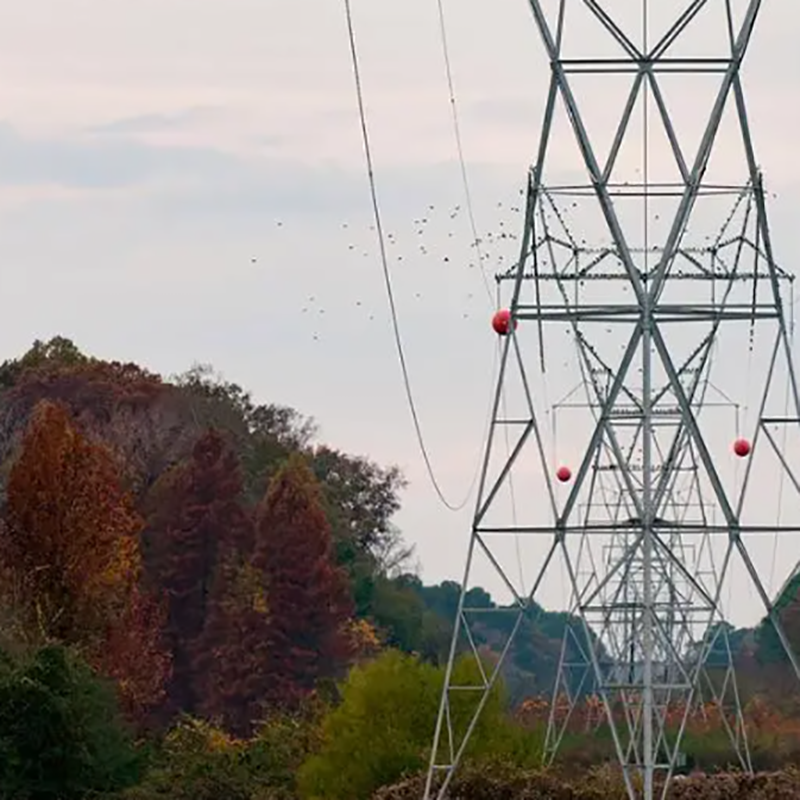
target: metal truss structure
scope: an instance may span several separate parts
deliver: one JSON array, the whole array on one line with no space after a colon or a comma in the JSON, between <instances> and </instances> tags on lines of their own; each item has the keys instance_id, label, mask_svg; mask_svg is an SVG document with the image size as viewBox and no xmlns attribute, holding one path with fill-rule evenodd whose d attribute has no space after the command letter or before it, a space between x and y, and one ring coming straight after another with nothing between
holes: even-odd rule
<instances>
[{"instance_id":1,"label":"metal truss structure","mask_svg":"<svg viewBox=\"0 0 800 800\"><path fill-rule=\"evenodd\" d=\"M760 0L684 0L682 9L649 0L528 0L551 70L538 153L528 178L519 259L497 281L508 294L511 323L503 340L501 366L424 800L445 796L515 643L557 561L562 561L574 623L567 627L554 697L546 741L546 759L554 757L578 695L595 696L618 757L630 798L666 796L690 712L701 701L718 709L742 769L751 767L723 608L723 591L738 566L774 627L795 672L800 673L754 555L763 541L800 531L798 522L780 518L785 500L774 495L775 477L800 491L793 453L800 455L800 398L791 351L791 276L776 264L740 70L761 5ZM502 561L509 539L544 542L536 555L534 581L527 588ZM543 405L541 382L555 360L575 372L575 387L556 407ZM470 607L471 589L490 570L508 590L513 602L503 608ZM555 429L556 413L570 416L566 428L575 474L556 473L546 428ZM489 664L481 655L486 614L505 614L504 641L491 643L500 656ZM517 495L532 500L524 515L503 505L503 491L513 476ZM593 106L609 124L605 148L587 121ZM691 147L675 112L687 105L696 140ZM712 87L708 99L691 106L691 95L700 84ZM610 86L624 86L616 108ZM565 156L567 137L577 146Z\"/></svg>"},{"instance_id":2,"label":"metal truss structure","mask_svg":"<svg viewBox=\"0 0 800 800\"><path fill-rule=\"evenodd\" d=\"M545 743L545 762L553 762L577 707L594 699L596 713L586 722L595 733L604 726L601 698L612 688L617 690L627 745L635 744L638 717L625 702L643 681L639 621L636 611L645 602L644 565L641 553L631 552L633 536L628 528L636 516L612 462L603 464L596 454L594 482L588 497L600 507L605 522L620 525L599 555L602 562L598 570L592 541L585 533L580 548L586 555L577 583L589 593L598 588L599 578L624 563L618 578L607 582L598 593L595 614L585 609L603 647L596 655L604 657L605 686L594 678L592 657L579 632L568 626L564 634L557 676L553 691ZM694 688L697 709L707 714L710 704L729 736L732 752L740 768L750 772L752 768L727 627L722 621L721 610L705 598L720 587L719 570L710 533L704 530L690 537L678 528L668 528L663 534L668 560L656 550L652 567L652 594L662 606L657 620L663 634L655 638L653 659L661 686L657 739L654 746L658 752L677 744L667 740L664 727L671 709L682 715L687 709L687 690ZM671 520L708 522L715 514L714 503L705 499L697 454L687 437L677 447L662 505ZM739 410L729 401L708 398L713 390L706 367L700 378L698 396L693 402L698 410L730 409L736 414ZM589 408L595 421L603 414L596 385L585 403L566 402L560 406ZM697 633L704 625L709 629L705 658L699 659ZM635 435L641 436L641 416L633 414L630 422L637 427ZM569 611L580 618L580 603L575 601ZM689 678L693 666L697 676Z\"/></svg>"}]
</instances>

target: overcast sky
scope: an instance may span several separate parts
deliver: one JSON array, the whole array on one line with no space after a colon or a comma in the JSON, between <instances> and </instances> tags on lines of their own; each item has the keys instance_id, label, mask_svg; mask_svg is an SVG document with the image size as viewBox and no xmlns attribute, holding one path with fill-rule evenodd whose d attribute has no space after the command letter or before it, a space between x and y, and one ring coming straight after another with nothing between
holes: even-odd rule
<instances>
[{"instance_id":1,"label":"overcast sky","mask_svg":"<svg viewBox=\"0 0 800 800\"><path fill-rule=\"evenodd\" d=\"M323 441L401 467L411 481L398 522L417 550L426 580L461 577L472 505L455 515L440 506L425 477L402 388L371 222L342 3L329 0L28 0L23 4L0 0L5 11L0 31L0 245L3 267L3 358L21 353L33 339L65 334L96 356L133 360L168 375L204 361L253 391L258 400L288 404L317 419ZM353 0L378 181L391 247L400 319L422 425L438 477L449 499L458 501L470 484L485 431L495 344L487 323L491 312L470 244L434 0ZM446 2L453 69L477 220L481 233L517 230L513 208L536 146L548 70L526 0ZM795 0L767 2L748 58L746 82L759 154L771 190L773 227L779 258L790 265L800 252L795 216L800 194L800 161L796 156L799 10ZM705 101L697 84L675 84L672 97L691 121ZM586 114L601 121L613 104L608 93L588 93ZM570 40L576 52L593 41L591 29L576 22ZM492 271L515 254L502 243L488 247ZM710 20L699 21L698 35L711 41L717 32ZM578 166L557 149L558 167L566 173Z\"/></svg>"}]
</instances>

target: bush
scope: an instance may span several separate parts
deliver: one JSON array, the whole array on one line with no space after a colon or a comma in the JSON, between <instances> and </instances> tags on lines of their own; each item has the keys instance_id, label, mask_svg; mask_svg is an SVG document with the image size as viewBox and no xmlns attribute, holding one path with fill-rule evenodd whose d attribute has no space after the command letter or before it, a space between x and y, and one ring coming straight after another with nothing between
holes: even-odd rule
<instances>
[{"instance_id":1,"label":"bush","mask_svg":"<svg viewBox=\"0 0 800 800\"><path fill-rule=\"evenodd\" d=\"M355 667L342 688L342 703L323 719L321 750L304 764L298 776L300 795L309 800L367 800L377 788L424 769L427 764L443 686L444 671L414 657L388 650L372 662ZM503 688L498 684L483 709L466 753L472 760L497 761L509 760L518 764L540 763L541 741L511 722L506 715ZM451 696L451 716L455 731L464 731L479 699L479 692L464 692ZM454 666L454 683L474 684L478 675L477 662L470 656L462 659Z\"/></svg>"},{"instance_id":2,"label":"bush","mask_svg":"<svg viewBox=\"0 0 800 800\"><path fill-rule=\"evenodd\" d=\"M626 800L627 794L621 778L602 774L573 783L566 781L547 771L524 770L508 764L485 767L469 766L457 772L447 792L453 800ZM375 793L372 800L417 800L424 795L425 775L418 775L389 787L384 787ZM441 782L437 782L436 788L441 787Z\"/></svg>"},{"instance_id":3,"label":"bush","mask_svg":"<svg viewBox=\"0 0 800 800\"><path fill-rule=\"evenodd\" d=\"M247 758L251 770L260 777L260 785L270 789L276 798L297 798L297 778L302 764L321 747L320 720L326 707L313 695L298 714L273 716L264 721L249 744Z\"/></svg>"},{"instance_id":4,"label":"bush","mask_svg":"<svg viewBox=\"0 0 800 800\"><path fill-rule=\"evenodd\" d=\"M561 779L545 771L527 771L510 768L489 770L469 768L459 771L450 786L449 794L452 800L625 800L628 796L619 770L611 767L595 769L578 780ZM800 794L800 772L791 768L781 772L750 775L731 773L675 779L670 789L670 800L795 800ZM373 800L420 800L426 782L422 774L381 789L374 796ZM660 785L655 793L661 797Z\"/></svg>"},{"instance_id":5,"label":"bush","mask_svg":"<svg viewBox=\"0 0 800 800\"><path fill-rule=\"evenodd\" d=\"M142 784L125 792L121 800L285 800L295 797L295 778L297 771L315 743L315 708L311 707L302 714L294 716L277 716L264 722L255 737L249 740L237 739L207 722L185 717L166 735L146 777Z\"/></svg>"},{"instance_id":6,"label":"bush","mask_svg":"<svg viewBox=\"0 0 800 800\"><path fill-rule=\"evenodd\" d=\"M76 800L88 794L114 791L135 782L139 775L141 760L119 713L114 687L96 676L89 667L75 655L62 647L47 646L31 654L12 657L5 653L0 663L0 796L22 800Z\"/></svg>"},{"instance_id":7,"label":"bush","mask_svg":"<svg viewBox=\"0 0 800 800\"><path fill-rule=\"evenodd\" d=\"M167 734L146 778L142 784L124 793L125 800L149 800L156 798L177 800L253 800L253 780L244 756L245 744L207 723L185 717Z\"/></svg>"},{"instance_id":8,"label":"bush","mask_svg":"<svg viewBox=\"0 0 800 800\"><path fill-rule=\"evenodd\" d=\"M376 788L396 780L405 773L418 771L423 763L424 746L429 743L435 721L440 683L437 668L395 651L388 651L373 661L353 668L343 686L341 703L322 720L322 749L304 764L298 775L298 783L302 797L353 800L368 798Z\"/></svg>"}]
</instances>

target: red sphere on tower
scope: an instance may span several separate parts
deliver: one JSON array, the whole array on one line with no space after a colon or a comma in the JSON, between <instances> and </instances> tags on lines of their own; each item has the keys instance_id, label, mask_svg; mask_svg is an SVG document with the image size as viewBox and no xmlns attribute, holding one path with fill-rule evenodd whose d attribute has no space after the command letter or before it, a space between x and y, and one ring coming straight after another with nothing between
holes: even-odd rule
<instances>
[{"instance_id":1,"label":"red sphere on tower","mask_svg":"<svg viewBox=\"0 0 800 800\"><path fill-rule=\"evenodd\" d=\"M562 466L558 468L556 475L559 481L563 483L568 482L571 478L571 472L569 468L565 466Z\"/></svg>"},{"instance_id":2,"label":"red sphere on tower","mask_svg":"<svg viewBox=\"0 0 800 800\"><path fill-rule=\"evenodd\" d=\"M497 334L503 336L508 334L511 320L511 314L509 309L501 309L496 312L492 320L492 327ZM514 322L514 328L516 331L518 324L516 320Z\"/></svg>"},{"instance_id":3,"label":"red sphere on tower","mask_svg":"<svg viewBox=\"0 0 800 800\"><path fill-rule=\"evenodd\" d=\"M745 457L749 455L751 451L751 446L750 442L743 438L739 438L734 442L733 447L734 452L737 456L741 457Z\"/></svg>"}]
</instances>

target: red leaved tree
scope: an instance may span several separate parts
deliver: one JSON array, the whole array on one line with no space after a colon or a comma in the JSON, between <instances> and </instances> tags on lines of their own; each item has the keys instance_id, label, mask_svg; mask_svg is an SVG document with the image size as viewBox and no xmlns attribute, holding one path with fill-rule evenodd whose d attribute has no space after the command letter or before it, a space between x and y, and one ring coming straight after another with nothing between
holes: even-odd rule
<instances>
[{"instance_id":1,"label":"red leaved tree","mask_svg":"<svg viewBox=\"0 0 800 800\"><path fill-rule=\"evenodd\" d=\"M148 537L151 541L151 571L154 581L168 598L167 636L173 657L173 675L168 687L168 707L170 712L194 712L197 701L197 665L192 661L197 649L197 640L205 626L213 583L219 562L248 546L252 528L250 520L240 505L242 478L238 461L217 431L209 429L196 443L190 460L175 470L166 489L158 493L157 511L153 516Z\"/></svg>"},{"instance_id":2,"label":"red leaved tree","mask_svg":"<svg viewBox=\"0 0 800 800\"><path fill-rule=\"evenodd\" d=\"M237 735L246 736L251 733L262 715L262 698L270 679L266 670L269 648L269 620L265 597L263 575L250 564L245 556L238 554L227 557L220 565L216 579L212 604L203 634L196 645L195 661L198 677L198 709L204 716L222 724Z\"/></svg>"},{"instance_id":3,"label":"red leaved tree","mask_svg":"<svg viewBox=\"0 0 800 800\"><path fill-rule=\"evenodd\" d=\"M319 486L301 455L294 455L274 476L258 512L253 553L244 550L226 557L220 564L206 627L197 651L203 688L201 709L205 715L217 719L239 735L247 735L269 709L294 708L314 688L317 679L337 675L355 652L350 616L352 605L345 573L334 564L330 529L321 505Z\"/></svg>"},{"instance_id":4,"label":"red leaved tree","mask_svg":"<svg viewBox=\"0 0 800 800\"><path fill-rule=\"evenodd\" d=\"M349 623L353 608L346 574L334 562L330 526L323 511L320 487L302 455L294 453L273 478L258 514L254 565L266 575L269 619L268 685L264 687L262 699L271 705L292 706L312 690L319 679L337 676L353 654L353 642Z\"/></svg>"},{"instance_id":5,"label":"red leaved tree","mask_svg":"<svg viewBox=\"0 0 800 800\"><path fill-rule=\"evenodd\" d=\"M134 583L130 590L120 616L107 625L104 644L94 655L93 662L100 672L116 681L124 710L131 719L154 721L153 711L162 704L172 668L172 656L165 646L163 633L166 621L165 604L157 602L153 596Z\"/></svg>"},{"instance_id":6,"label":"red leaved tree","mask_svg":"<svg viewBox=\"0 0 800 800\"><path fill-rule=\"evenodd\" d=\"M10 598L26 633L39 640L53 640L79 646L93 665L101 669L116 664L113 670L123 697L136 707L150 706L159 700L170 663L158 649L160 616L156 605L138 593L141 568L138 536L143 524L121 486L116 463L107 449L86 439L73 425L64 407L45 401L37 405L22 441L22 450L11 471L7 489L6 519L0 545L0 560ZM118 651L124 645L125 657Z\"/></svg>"}]
</instances>

